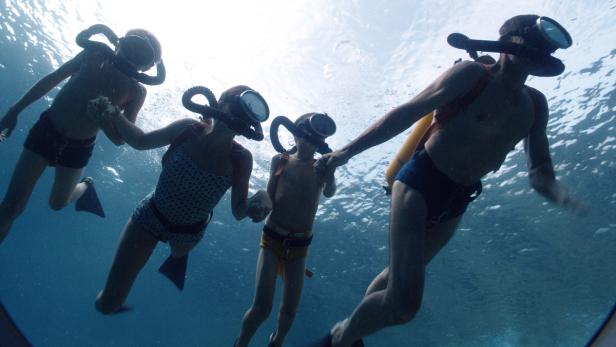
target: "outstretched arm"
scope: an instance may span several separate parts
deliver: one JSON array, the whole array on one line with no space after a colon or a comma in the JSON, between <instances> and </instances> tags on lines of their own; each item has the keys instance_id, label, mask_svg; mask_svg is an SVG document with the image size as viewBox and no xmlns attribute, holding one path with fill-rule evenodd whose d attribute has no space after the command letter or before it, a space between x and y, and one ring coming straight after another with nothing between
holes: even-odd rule
<instances>
[{"instance_id":1,"label":"outstretched arm","mask_svg":"<svg viewBox=\"0 0 616 347\"><path fill-rule=\"evenodd\" d=\"M0 141L9 136L17 124L18 114L31 104L42 97L64 80L78 71L83 60L87 58L88 53L83 51L72 59L65 63L57 69L44 77L39 81L18 100L8 111L0 121Z\"/></svg>"},{"instance_id":2,"label":"outstretched arm","mask_svg":"<svg viewBox=\"0 0 616 347\"><path fill-rule=\"evenodd\" d=\"M383 143L404 131L427 113L454 100L458 96L467 92L485 72L481 65L471 62L463 62L452 67L411 100L393 109L368 128L358 137L339 151L324 156L328 161L326 165L330 168L342 165L351 158L367 149Z\"/></svg>"},{"instance_id":3,"label":"outstretched arm","mask_svg":"<svg viewBox=\"0 0 616 347\"><path fill-rule=\"evenodd\" d=\"M528 136L524 139L524 147L526 155L529 172L529 178L531 187L547 199L560 205L574 210L581 213L584 208L581 203L570 195L567 191L556 179L549 150L549 144L546 133L548 118L548 107L546 99L544 95L535 89L527 88L529 94L533 100L535 107L535 121Z\"/></svg>"},{"instance_id":4,"label":"outstretched arm","mask_svg":"<svg viewBox=\"0 0 616 347\"><path fill-rule=\"evenodd\" d=\"M185 118L174 122L164 127L147 133L133 123L134 119L132 121L128 119L117 110L112 117L113 124L117 130L122 139L132 147L139 150L144 150L163 147L172 143L174 139L190 126L198 121L191 118Z\"/></svg>"}]
</instances>

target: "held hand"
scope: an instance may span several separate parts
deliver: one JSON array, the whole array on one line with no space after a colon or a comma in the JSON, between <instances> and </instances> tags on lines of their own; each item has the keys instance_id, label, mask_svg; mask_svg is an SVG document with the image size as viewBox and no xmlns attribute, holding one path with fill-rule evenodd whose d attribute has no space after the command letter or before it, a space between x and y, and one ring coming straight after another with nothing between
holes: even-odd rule
<instances>
[{"instance_id":1,"label":"held hand","mask_svg":"<svg viewBox=\"0 0 616 347\"><path fill-rule=\"evenodd\" d=\"M346 152L342 150L333 152L324 155L314 164L316 172L323 177L333 174L336 168L343 165L347 163L350 158Z\"/></svg>"},{"instance_id":2,"label":"held hand","mask_svg":"<svg viewBox=\"0 0 616 347\"><path fill-rule=\"evenodd\" d=\"M101 123L106 122L110 120L120 114L119 108L112 104L108 98L104 96L99 96L99 97L92 99L88 102L87 111L88 116L97 123Z\"/></svg>"},{"instance_id":3,"label":"held hand","mask_svg":"<svg viewBox=\"0 0 616 347\"><path fill-rule=\"evenodd\" d=\"M10 136L17 124L17 119L18 113L11 108L0 121L0 142L2 142Z\"/></svg>"},{"instance_id":4,"label":"held hand","mask_svg":"<svg viewBox=\"0 0 616 347\"><path fill-rule=\"evenodd\" d=\"M271 210L272 208L272 203L269 196L266 191L262 190L258 190L253 196L248 199L247 204L247 215L251 218L253 222L259 222L265 219Z\"/></svg>"}]
</instances>

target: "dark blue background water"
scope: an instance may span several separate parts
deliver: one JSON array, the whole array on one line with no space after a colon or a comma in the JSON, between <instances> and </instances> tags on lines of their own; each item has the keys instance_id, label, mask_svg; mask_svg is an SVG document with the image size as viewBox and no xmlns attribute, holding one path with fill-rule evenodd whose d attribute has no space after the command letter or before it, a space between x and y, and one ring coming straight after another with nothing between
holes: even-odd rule
<instances>
[{"instance_id":1,"label":"dark blue background water","mask_svg":"<svg viewBox=\"0 0 616 347\"><path fill-rule=\"evenodd\" d=\"M79 51L73 41L77 32L95 22L109 23L120 33L132 27L147 27L160 37L169 71L168 83L151 89L138 123L148 130L189 114L178 103L182 90L194 84L207 84L217 93L234 84L248 84L266 95L274 114L298 115L313 110L327 111L337 119L340 129L331 142L334 147L344 144L391 107L407 100L463 53L447 47L444 38L452 30L487 39L495 38L498 25L514 14L533 12L555 17L571 31L576 45L557 55L565 60L569 70L559 78L529 80L549 97L551 117L548 131L559 179L593 210L588 217L576 217L547 203L528 189L523 155L517 150L510 155L502 169L486 178L484 194L473 204L456 236L429 267L423 307L413 323L376 333L367 339L368 346L580 346L588 339L616 298L616 168L614 120L616 116L616 40L613 21L616 4L613 0L563 4L557 1L477 2L327 1L210 3L198 5L189 1L166 4L111 1L1 1L0 7L0 114L40 78ZM54 214L46 207L53 172L49 169L40 180L29 205L0 249L0 298L36 346L230 346L238 332L242 316L252 299L260 225L232 220L228 195L217 208L205 238L191 256L186 290L181 294L155 271L169 252L162 244L140 275L127 302L136 309L125 315L103 317L94 312L94 297L103 285L122 228L136 203L153 189L158 175L161 151L139 152L125 147L117 148L101 136L86 174L93 176L109 217L104 220L68 209ZM387 264L388 198L382 194L383 171L402 140L403 135L378 148L365 152L337 173L340 191L320 208L308 265L316 275L307 281L299 313L288 339L289 347L321 335L356 306L371 279ZM0 191L3 195L28 130L51 99L44 99L24 111L10 141L0 144ZM264 188L272 149L265 143L250 146L256 159L252 189ZM275 323L273 314L252 341L255 346L264 345Z\"/></svg>"}]
</instances>

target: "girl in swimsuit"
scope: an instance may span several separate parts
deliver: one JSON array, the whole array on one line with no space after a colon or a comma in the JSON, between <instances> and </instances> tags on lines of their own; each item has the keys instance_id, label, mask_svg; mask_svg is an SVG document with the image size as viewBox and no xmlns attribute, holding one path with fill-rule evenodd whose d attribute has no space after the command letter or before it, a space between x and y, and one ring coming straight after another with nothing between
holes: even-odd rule
<instances>
[{"instance_id":1,"label":"girl in swimsuit","mask_svg":"<svg viewBox=\"0 0 616 347\"><path fill-rule=\"evenodd\" d=\"M266 191L259 191L252 198L247 199L249 182L252 169L252 154L233 139L239 133L228 126L234 122L216 121L212 124L207 117L199 121L191 118L176 121L165 127L146 133L113 110L109 116L125 141L134 148L141 150L151 149L171 145L163 157L161 174L155 190L141 201L126 225L105 286L96 299L96 307L103 315L120 311L137 275L149 258L159 241L168 242L171 249L171 255L160 270L182 290L188 253L200 240L211 217L212 210L227 190L231 188L231 206L234 217L238 220L249 217L256 221L263 220L272 206ZM242 94L252 90L245 86L236 86L221 94L217 109L234 121L243 121L248 118L237 105Z\"/></svg>"}]
</instances>

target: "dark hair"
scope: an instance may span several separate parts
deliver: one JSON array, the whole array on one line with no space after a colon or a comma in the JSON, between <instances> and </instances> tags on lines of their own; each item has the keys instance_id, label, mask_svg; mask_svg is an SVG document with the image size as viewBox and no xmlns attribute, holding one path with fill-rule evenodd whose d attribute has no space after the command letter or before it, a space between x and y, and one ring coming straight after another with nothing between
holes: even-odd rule
<instances>
[{"instance_id":1,"label":"dark hair","mask_svg":"<svg viewBox=\"0 0 616 347\"><path fill-rule=\"evenodd\" d=\"M228 89L222 93L218 101L219 104L225 103L232 104L236 102L237 98L238 97L244 92L248 90L252 90L253 89L249 87L244 85L238 85Z\"/></svg>"},{"instance_id":2,"label":"dark hair","mask_svg":"<svg viewBox=\"0 0 616 347\"><path fill-rule=\"evenodd\" d=\"M538 15L529 14L527 15L521 15L515 16L509 19L503 23L499 30L500 37L499 40L502 41L509 41L512 36L517 36L525 38L527 33L529 29L533 27L539 17Z\"/></svg>"},{"instance_id":3,"label":"dark hair","mask_svg":"<svg viewBox=\"0 0 616 347\"><path fill-rule=\"evenodd\" d=\"M302 115L295 120L294 124L297 126L298 126L302 123L307 120L313 115L316 113L312 112L311 113L307 113Z\"/></svg>"},{"instance_id":4,"label":"dark hair","mask_svg":"<svg viewBox=\"0 0 616 347\"><path fill-rule=\"evenodd\" d=\"M132 29L127 32L126 35L134 35L142 37L146 39L150 44L153 49L154 57L154 62L159 62L162 57L162 49L161 45L159 41L150 31L143 29L136 28L138 29Z\"/></svg>"}]
</instances>

